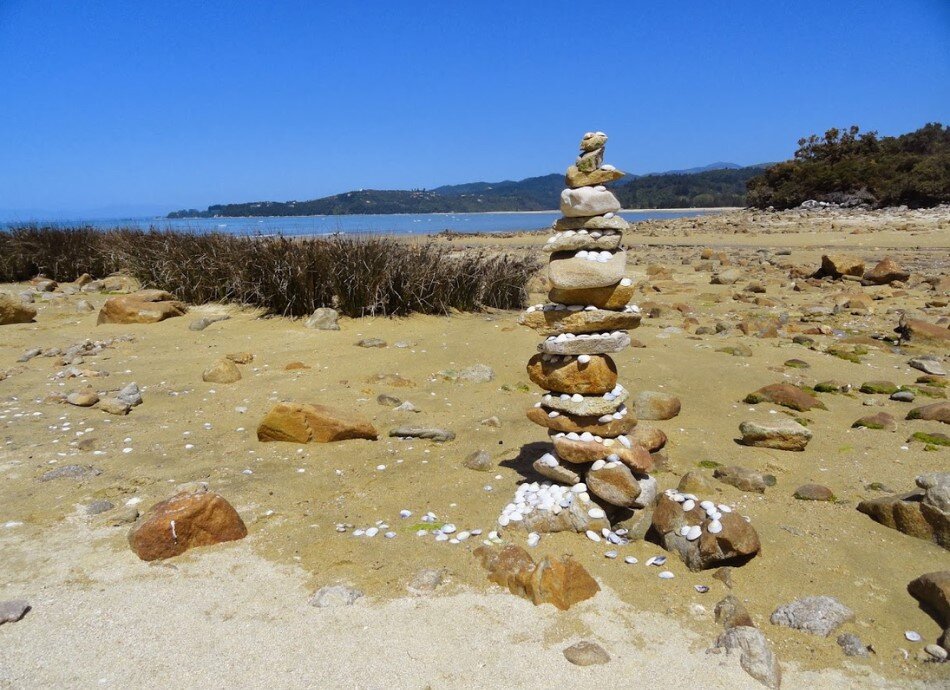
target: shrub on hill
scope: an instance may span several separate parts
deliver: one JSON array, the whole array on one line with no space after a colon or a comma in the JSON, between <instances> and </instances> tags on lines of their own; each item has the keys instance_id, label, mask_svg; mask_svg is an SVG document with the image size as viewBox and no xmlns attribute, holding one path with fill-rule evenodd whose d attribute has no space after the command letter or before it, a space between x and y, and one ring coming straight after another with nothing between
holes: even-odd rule
<instances>
[{"instance_id":1,"label":"shrub on hill","mask_svg":"<svg viewBox=\"0 0 950 690\"><path fill-rule=\"evenodd\" d=\"M847 130L829 129L822 138L815 135L798 141L799 147L792 160L776 164L748 182L748 204L752 207L785 209L797 206L807 200L825 201L847 205L928 207L950 202L950 127L931 122L913 132L894 137L878 137L876 132L861 133L856 125Z\"/></svg>"}]
</instances>

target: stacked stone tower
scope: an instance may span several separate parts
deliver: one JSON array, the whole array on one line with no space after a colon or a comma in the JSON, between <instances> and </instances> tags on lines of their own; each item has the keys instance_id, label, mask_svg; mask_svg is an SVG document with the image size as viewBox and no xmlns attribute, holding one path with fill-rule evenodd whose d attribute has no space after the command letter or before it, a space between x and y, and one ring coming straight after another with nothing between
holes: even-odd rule
<instances>
[{"instance_id":1,"label":"stacked stone tower","mask_svg":"<svg viewBox=\"0 0 950 690\"><path fill-rule=\"evenodd\" d=\"M498 521L503 527L515 523L532 532L571 530L586 531L591 538L616 536L610 531L611 521L654 502L657 482L648 475L654 464L649 451L628 437L637 421L625 405L629 392L618 382L617 367L610 355L630 346L629 330L640 326L640 310L630 302L634 292L633 281L625 277L626 253L621 241L628 224L619 216L620 202L602 184L622 178L623 172L603 163L606 134L596 132L584 134L576 163L568 168L560 205L563 216L553 226L554 233L544 248L549 254L549 303L528 308L521 321L545 337L526 367L531 380L546 391L528 414L529 419L548 430L555 449L534 461L534 470L554 483L523 484Z\"/></svg>"}]
</instances>

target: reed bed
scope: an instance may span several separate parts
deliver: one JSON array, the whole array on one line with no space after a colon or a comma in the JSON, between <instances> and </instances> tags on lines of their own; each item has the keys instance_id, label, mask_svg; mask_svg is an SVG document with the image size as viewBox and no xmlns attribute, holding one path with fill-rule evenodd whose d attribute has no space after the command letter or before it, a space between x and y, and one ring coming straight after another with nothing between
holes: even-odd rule
<instances>
[{"instance_id":1,"label":"reed bed","mask_svg":"<svg viewBox=\"0 0 950 690\"><path fill-rule=\"evenodd\" d=\"M0 232L0 282L22 281L41 274L63 283L87 273L97 278L120 272L134 276L146 287L164 289L189 303L231 302L262 308L273 315L304 316L323 306L332 306L351 317L369 315L446 314L453 310L476 311L486 308L515 309L525 306L527 281L540 267L538 260L489 251L458 252L433 244L406 243L388 237L338 237L303 239L280 237L244 237L218 233L200 234L172 231L128 229L100 230L89 227L57 227L23 226Z\"/></svg>"}]
</instances>

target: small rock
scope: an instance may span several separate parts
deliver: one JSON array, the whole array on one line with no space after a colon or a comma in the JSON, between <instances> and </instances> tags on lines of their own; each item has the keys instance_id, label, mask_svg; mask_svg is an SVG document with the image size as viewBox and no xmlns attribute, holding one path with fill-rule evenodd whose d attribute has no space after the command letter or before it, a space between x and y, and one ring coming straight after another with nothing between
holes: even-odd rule
<instances>
[{"instance_id":1,"label":"small rock","mask_svg":"<svg viewBox=\"0 0 950 690\"><path fill-rule=\"evenodd\" d=\"M401 412L408 412L417 413L422 412L413 403L407 400L403 402L399 405L394 408L394 411Z\"/></svg>"},{"instance_id":2,"label":"small rock","mask_svg":"<svg viewBox=\"0 0 950 690\"><path fill-rule=\"evenodd\" d=\"M858 636L852 633L843 633L837 637L837 643L842 649L846 656L850 656L865 657L869 656L869 649L861 640Z\"/></svg>"},{"instance_id":3,"label":"small rock","mask_svg":"<svg viewBox=\"0 0 950 690\"><path fill-rule=\"evenodd\" d=\"M791 419L765 423L750 421L742 422L739 426L743 444L751 446L802 452L812 437L812 431Z\"/></svg>"},{"instance_id":4,"label":"small rock","mask_svg":"<svg viewBox=\"0 0 950 690\"><path fill-rule=\"evenodd\" d=\"M114 509L115 506L109 501L105 500L99 500L87 505L85 508L86 515L96 515L104 513Z\"/></svg>"},{"instance_id":5,"label":"small rock","mask_svg":"<svg viewBox=\"0 0 950 690\"><path fill-rule=\"evenodd\" d=\"M854 619L854 612L832 596L812 596L799 599L777 608L770 617L770 621L775 625L793 628L817 635L826 637L843 624Z\"/></svg>"},{"instance_id":6,"label":"small rock","mask_svg":"<svg viewBox=\"0 0 950 690\"><path fill-rule=\"evenodd\" d=\"M131 409L131 405L115 397L100 398L98 405L98 409L113 415L127 415Z\"/></svg>"},{"instance_id":7,"label":"small rock","mask_svg":"<svg viewBox=\"0 0 950 690\"><path fill-rule=\"evenodd\" d=\"M946 371L937 359L933 357L916 357L908 361L909 366L930 375L941 376L947 376Z\"/></svg>"},{"instance_id":8,"label":"small rock","mask_svg":"<svg viewBox=\"0 0 950 690\"><path fill-rule=\"evenodd\" d=\"M445 572L443 569L424 569L416 574L407 585L407 589L412 593L418 595L428 594L434 591L443 584Z\"/></svg>"},{"instance_id":9,"label":"small rock","mask_svg":"<svg viewBox=\"0 0 950 690\"><path fill-rule=\"evenodd\" d=\"M88 313L96 310L92 303L85 299L80 299L76 304L76 308L77 312L82 313Z\"/></svg>"},{"instance_id":10,"label":"small rock","mask_svg":"<svg viewBox=\"0 0 950 690\"><path fill-rule=\"evenodd\" d=\"M211 367L205 370L202 375L202 380L209 383L220 384L228 384L238 382L242 377L240 371L235 363L226 357L223 357L214 362Z\"/></svg>"},{"instance_id":11,"label":"small rock","mask_svg":"<svg viewBox=\"0 0 950 690\"><path fill-rule=\"evenodd\" d=\"M487 418L480 420L479 425L494 428L501 428L501 422L497 416L492 416Z\"/></svg>"},{"instance_id":12,"label":"small rock","mask_svg":"<svg viewBox=\"0 0 950 690\"><path fill-rule=\"evenodd\" d=\"M897 429L897 422L893 416L885 412L881 412L873 415L869 415L858 419L852 424L852 428L863 428L890 431L894 433Z\"/></svg>"},{"instance_id":13,"label":"small rock","mask_svg":"<svg viewBox=\"0 0 950 690\"><path fill-rule=\"evenodd\" d=\"M0 625L7 623L17 622L21 620L31 608L30 604L24 600L8 600L6 601L0 601Z\"/></svg>"},{"instance_id":14,"label":"small rock","mask_svg":"<svg viewBox=\"0 0 950 690\"><path fill-rule=\"evenodd\" d=\"M825 405L812 395L797 387L786 383L778 383L765 386L745 396L744 402L750 404L757 404L763 402L769 402L799 411L808 411L814 408L821 409L827 409Z\"/></svg>"},{"instance_id":15,"label":"small rock","mask_svg":"<svg viewBox=\"0 0 950 690\"><path fill-rule=\"evenodd\" d=\"M38 480L42 482L65 478L76 479L85 479L101 475L103 470L92 466L73 465L67 465L45 472Z\"/></svg>"},{"instance_id":16,"label":"small rock","mask_svg":"<svg viewBox=\"0 0 950 690\"><path fill-rule=\"evenodd\" d=\"M264 442L280 441L302 443L324 443L354 439L377 440L378 432L369 420L360 415L328 406L297 403L278 403L267 414L258 427L257 432L258 440Z\"/></svg>"},{"instance_id":17,"label":"small rock","mask_svg":"<svg viewBox=\"0 0 950 690\"><path fill-rule=\"evenodd\" d=\"M775 485L777 481L775 476L739 466L715 467L713 476L720 481L735 487L743 491L751 492L764 493L767 488Z\"/></svg>"},{"instance_id":18,"label":"small rock","mask_svg":"<svg viewBox=\"0 0 950 690\"><path fill-rule=\"evenodd\" d=\"M484 383L492 381L495 377L494 371L486 365L482 364L477 364L462 370L458 374L458 380L473 383Z\"/></svg>"},{"instance_id":19,"label":"small rock","mask_svg":"<svg viewBox=\"0 0 950 690\"><path fill-rule=\"evenodd\" d=\"M389 437L408 438L420 438L430 440L437 442L447 442L455 439L455 433L449 430L437 428L413 427L404 426L392 429L389 433Z\"/></svg>"},{"instance_id":20,"label":"small rock","mask_svg":"<svg viewBox=\"0 0 950 690\"><path fill-rule=\"evenodd\" d=\"M309 602L311 606L319 608L338 608L352 605L360 598L365 595L362 591L346 584L338 584L325 586L315 592Z\"/></svg>"},{"instance_id":21,"label":"small rock","mask_svg":"<svg viewBox=\"0 0 950 690\"><path fill-rule=\"evenodd\" d=\"M931 421L938 421L946 424L950 424L950 401L943 401L922 406L912 409L905 418L909 420L916 419Z\"/></svg>"},{"instance_id":22,"label":"small rock","mask_svg":"<svg viewBox=\"0 0 950 690\"><path fill-rule=\"evenodd\" d=\"M903 402L912 402L915 400L916 396L914 392L910 390L898 390L889 396L889 399L896 401Z\"/></svg>"},{"instance_id":23,"label":"small rock","mask_svg":"<svg viewBox=\"0 0 950 690\"><path fill-rule=\"evenodd\" d=\"M202 331L212 324L218 322L231 319L229 315L215 315L213 316L204 316L192 321L189 325L189 330L194 331Z\"/></svg>"},{"instance_id":24,"label":"small rock","mask_svg":"<svg viewBox=\"0 0 950 690\"><path fill-rule=\"evenodd\" d=\"M305 321L305 326L312 329L338 331L340 328L338 321L340 315L336 310L331 308L322 307L315 310L311 316Z\"/></svg>"},{"instance_id":25,"label":"small rock","mask_svg":"<svg viewBox=\"0 0 950 690\"><path fill-rule=\"evenodd\" d=\"M484 450L478 450L467 456L463 463L463 466L469 469L480 471L490 471L493 466L490 454Z\"/></svg>"},{"instance_id":26,"label":"small rock","mask_svg":"<svg viewBox=\"0 0 950 690\"><path fill-rule=\"evenodd\" d=\"M777 659L763 633L756 628L747 626L738 626L729 629L718 637L716 647L730 651L736 649L740 649L740 665L748 674L769 688L779 688L781 683L781 669Z\"/></svg>"},{"instance_id":27,"label":"small rock","mask_svg":"<svg viewBox=\"0 0 950 690\"><path fill-rule=\"evenodd\" d=\"M99 396L95 391L89 390L73 392L66 396L66 402L72 405L82 407L90 407L99 402Z\"/></svg>"},{"instance_id":28,"label":"small rock","mask_svg":"<svg viewBox=\"0 0 950 690\"><path fill-rule=\"evenodd\" d=\"M674 418L680 413L681 407L680 400L676 397L666 393L651 391L641 391L634 400L634 416L641 420L666 420Z\"/></svg>"},{"instance_id":29,"label":"small rock","mask_svg":"<svg viewBox=\"0 0 950 690\"><path fill-rule=\"evenodd\" d=\"M378 404L389 407L395 407L399 405L403 402L400 398L389 394L379 394L376 399Z\"/></svg>"},{"instance_id":30,"label":"small rock","mask_svg":"<svg viewBox=\"0 0 950 690\"><path fill-rule=\"evenodd\" d=\"M746 609L739 599L733 595L729 595L716 604L714 612L716 622L721 624L726 629L741 626L756 627L751 617Z\"/></svg>"},{"instance_id":31,"label":"small rock","mask_svg":"<svg viewBox=\"0 0 950 690\"><path fill-rule=\"evenodd\" d=\"M932 644L928 644L923 650L936 661L939 662L945 662L948 657L948 651L940 645Z\"/></svg>"},{"instance_id":32,"label":"small rock","mask_svg":"<svg viewBox=\"0 0 950 690\"><path fill-rule=\"evenodd\" d=\"M818 484L806 484L797 488L794 493L794 497L800 500L819 501L827 501L831 502L835 501L835 495L829 488Z\"/></svg>"},{"instance_id":33,"label":"small rock","mask_svg":"<svg viewBox=\"0 0 950 690\"><path fill-rule=\"evenodd\" d=\"M610 656L600 645L589 641L581 641L564 649L563 653L566 659L571 663L578 666L585 666L605 664L610 661Z\"/></svg>"},{"instance_id":34,"label":"small rock","mask_svg":"<svg viewBox=\"0 0 950 690\"><path fill-rule=\"evenodd\" d=\"M357 346L365 348L384 348L387 346L387 342L382 339L373 337L375 338L366 338L359 340L356 344Z\"/></svg>"},{"instance_id":35,"label":"small rock","mask_svg":"<svg viewBox=\"0 0 950 690\"><path fill-rule=\"evenodd\" d=\"M143 401L140 389L135 382L131 382L124 387L115 395L116 399L123 403L127 404L132 407L140 405Z\"/></svg>"}]
</instances>

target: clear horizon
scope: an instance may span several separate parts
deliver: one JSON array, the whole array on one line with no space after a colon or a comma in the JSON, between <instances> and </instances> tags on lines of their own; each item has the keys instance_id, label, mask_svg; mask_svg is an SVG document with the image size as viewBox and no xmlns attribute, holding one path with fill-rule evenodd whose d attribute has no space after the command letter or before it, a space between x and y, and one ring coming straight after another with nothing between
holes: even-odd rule
<instances>
[{"instance_id":1,"label":"clear horizon","mask_svg":"<svg viewBox=\"0 0 950 690\"><path fill-rule=\"evenodd\" d=\"M218 203L317 198L354 189L404 189L532 177L562 170L571 162L581 133L597 128L609 133L608 161L634 174L688 168L725 160L743 165L790 158L800 137L854 124L892 136L950 116L950 4L935 1L769 4L736 2L723 9L695 2L653 8L611 1L595 7L556 2L521 7L493 2L397 8L385 3L311 5L285 2L266 4L170 2L148 7L115 2L57 3L12 0L0 4L0 88L6 106L0 110L0 214L18 210L52 217L109 208L152 209L155 214Z\"/></svg>"}]
</instances>

